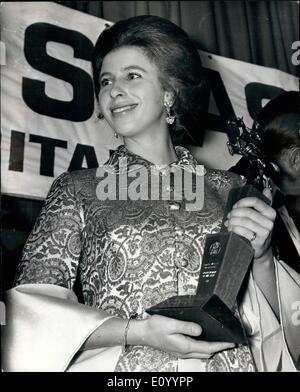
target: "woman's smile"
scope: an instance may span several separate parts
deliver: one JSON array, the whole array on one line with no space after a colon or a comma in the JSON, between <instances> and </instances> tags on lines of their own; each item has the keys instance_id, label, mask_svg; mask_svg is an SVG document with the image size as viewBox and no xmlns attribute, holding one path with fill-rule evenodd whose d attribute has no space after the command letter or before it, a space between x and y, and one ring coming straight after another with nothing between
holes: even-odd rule
<instances>
[{"instance_id":1,"label":"woman's smile","mask_svg":"<svg viewBox=\"0 0 300 392\"><path fill-rule=\"evenodd\" d=\"M139 104L130 104L128 105L119 105L115 107L111 108L111 112L113 116L125 115L130 112L134 110L138 105Z\"/></svg>"}]
</instances>

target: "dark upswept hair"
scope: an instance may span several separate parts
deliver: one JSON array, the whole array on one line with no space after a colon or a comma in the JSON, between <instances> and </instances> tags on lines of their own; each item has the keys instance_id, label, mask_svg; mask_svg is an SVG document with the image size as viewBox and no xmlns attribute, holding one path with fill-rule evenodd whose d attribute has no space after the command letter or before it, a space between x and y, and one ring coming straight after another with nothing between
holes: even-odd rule
<instances>
[{"instance_id":1,"label":"dark upswept hair","mask_svg":"<svg viewBox=\"0 0 300 392\"><path fill-rule=\"evenodd\" d=\"M284 150L295 148L300 148L300 94L296 91L289 91L281 94L273 99L266 105L262 108L258 115L257 120L258 125L262 134L262 150L270 160L278 158Z\"/></svg>"},{"instance_id":2,"label":"dark upswept hair","mask_svg":"<svg viewBox=\"0 0 300 392\"><path fill-rule=\"evenodd\" d=\"M175 124L171 126L182 139L186 131L192 139L193 132L199 132L203 125L203 117L206 113L208 100L208 85L197 49L186 33L175 24L166 19L156 16L143 15L120 21L104 30L100 35L96 43L92 58L92 64L95 93L97 100L100 90L100 84L99 77L104 57L112 50L126 46L133 46L142 49L151 62L157 66L160 74L160 81L163 88L174 93L175 100L171 111L176 117Z\"/></svg>"}]
</instances>

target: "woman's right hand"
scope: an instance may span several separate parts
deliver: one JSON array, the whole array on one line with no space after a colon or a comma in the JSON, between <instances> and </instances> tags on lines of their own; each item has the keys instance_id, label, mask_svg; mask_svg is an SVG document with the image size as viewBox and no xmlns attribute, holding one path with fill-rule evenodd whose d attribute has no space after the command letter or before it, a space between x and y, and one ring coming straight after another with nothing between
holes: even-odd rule
<instances>
[{"instance_id":1,"label":"woman's right hand","mask_svg":"<svg viewBox=\"0 0 300 392\"><path fill-rule=\"evenodd\" d=\"M160 315L153 315L144 320L132 320L128 332L128 344L139 344L149 346L172 354L180 358L209 358L217 352L235 347L235 343L221 342L208 342L206 341L193 339L193 337L198 336L202 333L202 329L197 323L178 320ZM138 341L136 340L139 335Z\"/></svg>"}]
</instances>

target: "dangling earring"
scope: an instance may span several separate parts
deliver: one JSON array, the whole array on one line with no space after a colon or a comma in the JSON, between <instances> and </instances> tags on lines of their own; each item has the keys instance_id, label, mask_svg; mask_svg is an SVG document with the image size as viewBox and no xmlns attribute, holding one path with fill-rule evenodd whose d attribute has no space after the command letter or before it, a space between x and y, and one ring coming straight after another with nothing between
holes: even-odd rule
<instances>
[{"instance_id":1,"label":"dangling earring","mask_svg":"<svg viewBox=\"0 0 300 392\"><path fill-rule=\"evenodd\" d=\"M280 169L278 165L276 163L272 162L270 162L270 164L275 173L278 174L280 173Z\"/></svg>"},{"instance_id":2,"label":"dangling earring","mask_svg":"<svg viewBox=\"0 0 300 392\"><path fill-rule=\"evenodd\" d=\"M101 120L105 117L104 116L102 113L98 113L98 116L97 116L99 120Z\"/></svg>"},{"instance_id":3,"label":"dangling earring","mask_svg":"<svg viewBox=\"0 0 300 392\"><path fill-rule=\"evenodd\" d=\"M164 105L166 109L167 114L166 118L166 122L171 125L172 124L173 124L175 120L175 116L173 115L171 115L171 107L170 103L166 101L165 103L164 101Z\"/></svg>"},{"instance_id":4,"label":"dangling earring","mask_svg":"<svg viewBox=\"0 0 300 392\"><path fill-rule=\"evenodd\" d=\"M119 136L117 132L114 132L114 136L115 138L119 138Z\"/></svg>"}]
</instances>

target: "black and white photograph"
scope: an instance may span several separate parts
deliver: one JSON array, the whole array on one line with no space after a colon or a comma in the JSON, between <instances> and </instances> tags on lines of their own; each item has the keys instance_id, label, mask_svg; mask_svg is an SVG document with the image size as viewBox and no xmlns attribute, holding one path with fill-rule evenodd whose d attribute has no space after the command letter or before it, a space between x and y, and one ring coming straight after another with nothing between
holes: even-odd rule
<instances>
[{"instance_id":1,"label":"black and white photograph","mask_svg":"<svg viewBox=\"0 0 300 392\"><path fill-rule=\"evenodd\" d=\"M299 70L300 60L299 1L17 1L0 3L1 32L0 45L1 82L1 291L1 373L106 373L105 391L126 387L142 390L147 387L199 387L197 373L296 373L300 371L300 115ZM149 372L152 378L142 378Z\"/></svg>"}]
</instances>

